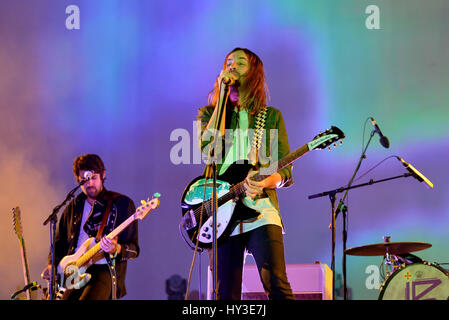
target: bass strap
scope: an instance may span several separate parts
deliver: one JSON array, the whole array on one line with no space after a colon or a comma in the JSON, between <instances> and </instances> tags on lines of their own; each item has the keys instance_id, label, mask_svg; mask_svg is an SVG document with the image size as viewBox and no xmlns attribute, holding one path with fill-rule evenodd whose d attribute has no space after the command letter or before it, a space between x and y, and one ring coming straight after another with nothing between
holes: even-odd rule
<instances>
[{"instance_id":1,"label":"bass strap","mask_svg":"<svg viewBox=\"0 0 449 320\"><path fill-rule=\"evenodd\" d=\"M107 222L109 215L110 212L113 204L113 200L118 196L116 195L112 195L108 200L108 202L105 213L104 214L102 222L95 238L97 242L100 241L101 237L102 237L103 231Z\"/></svg>"}]
</instances>

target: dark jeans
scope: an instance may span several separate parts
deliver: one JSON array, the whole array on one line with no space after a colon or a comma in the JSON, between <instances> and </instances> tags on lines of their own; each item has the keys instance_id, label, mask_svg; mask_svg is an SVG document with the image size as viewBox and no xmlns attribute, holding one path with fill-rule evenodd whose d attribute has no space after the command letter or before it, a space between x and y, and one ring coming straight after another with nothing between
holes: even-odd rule
<instances>
[{"instance_id":1,"label":"dark jeans","mask_svg":"<svg viewBox=\"0 0 449 320\"><path fill-rule=\"evenodd\" d=\"M294 299L290 285L287 278L286 272L282 231L281 227L274 225L265 225L253 230L236 236L232 236L223 243L217 246L217 279L218 299L223 300L241 300L241 292L244 252L246 248L253 256L256 262L262 284L269 299ZM212 271L212 253L210 249L209 255L210 266Z\"/></svg>"},{"instance_id":2,"label":"dark jeans","mask_svg":"<svg viewBox=\"0 0 449 320\"><path fill-rule=\"evenodd\" d=\"M89 282L81 289L73 290L68 299L71 300L107 300L111 299L111 294L112 288L111 277L109 269L106 264L95 265L95 263L86 270L87 273L91 274L91 278Z\"/></svg>"}]
</instances>

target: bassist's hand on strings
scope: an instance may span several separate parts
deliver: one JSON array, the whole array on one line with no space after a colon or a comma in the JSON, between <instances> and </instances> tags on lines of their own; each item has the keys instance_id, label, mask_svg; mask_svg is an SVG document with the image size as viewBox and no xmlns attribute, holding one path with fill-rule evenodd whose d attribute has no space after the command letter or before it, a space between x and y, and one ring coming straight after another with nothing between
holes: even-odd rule
<instances>
[{"instance_id":1,"label":"bassist's hand on strings","mask_svg":"<svg viewBox=\"0 0 449 320\"><path fill-rule=\"evenodd\" d=\"M118 245L117 238L118 237L111 239L107 237L103 237L100 241L100 246L103 251L111 254L115 254L115 253L119 254L121 250L121 247L119 243Z\"/></svg>"}]
</instances>

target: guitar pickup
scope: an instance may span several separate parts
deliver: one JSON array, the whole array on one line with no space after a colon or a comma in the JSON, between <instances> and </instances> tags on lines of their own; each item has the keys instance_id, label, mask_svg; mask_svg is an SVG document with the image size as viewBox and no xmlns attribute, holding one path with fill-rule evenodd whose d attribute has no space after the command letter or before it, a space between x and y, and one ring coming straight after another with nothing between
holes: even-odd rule
<instances>
[{"instance_id":1,"label":"guitar pickup","mask_svg":"<svg viewBox=\"0 0 449 320\"><path fill-rule=\"evenodd\" d=\"M197 224L194 212L192 209L185 214L182 220L182 224L185 230L189 230L195 228Z\"/></svg>"}]
</instances>

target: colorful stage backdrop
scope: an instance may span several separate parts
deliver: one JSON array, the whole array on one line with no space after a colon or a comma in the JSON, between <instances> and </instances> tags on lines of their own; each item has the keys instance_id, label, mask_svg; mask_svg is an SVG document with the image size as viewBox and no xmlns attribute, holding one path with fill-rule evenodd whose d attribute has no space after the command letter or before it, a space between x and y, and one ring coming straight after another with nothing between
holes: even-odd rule
<instances>
[{"instance_id":1,"label":"colorful stage backdrop","mask_svg":"<svg viewBox=\"0 0 449 320\"><path fill-rule=\"evenodd\" d=\"M339 126L346 134L345 143L332 151L315 151L294 163L294 185L279 192L281 213L286 226L285 243L286 263L331 263L330 202L326 197L309 200L308 195L344 186L348 182L373 128L367 117L373 117L392 144L388 150L380 146L377 134L371 142L358 177L386 158L396 154L411 163L433 182L434 190L412 178L404 178L352 190L348 198L348 247L382 242L385 235L391 236L391 241L418 241L432 244L431 248L414 254L429 262L449 263L449 125L449 60L448 21L449 3L445 0L412 0L224 1L4 0L0 4L0 201L1 222L0 299L6 299L23 284L19 245L12 226L11 207L20 206L32 280L46 286L39 276L45 265L49 246L49 228L42 223L75 184L71 170L73 159L82 153L97 153L104 159L107 171L107 188L129 195L137 203L157 192L162 194L160 208L139 224L140 257L129 263L127 279L128 299L167 299L166 280L176 273L187 280L193 253L179 236L180 198L185 186L203 171L195 156L194 125L197 109L207 103L207 97L227 53L236 46L246 47L257 53L264 62L272 105L283 111L291 149L297 148L331 125ZM352 299L377 299L376 270L382 258L348 256L348 284ZM394 176L407 172L397 159L390 158L355 182L360 183ZM340 215L337 219L337 279L341 279L342 221ZM205 294L207 257L201 254L202 293ZM198 266L196 262L192 276L191 291L198 291ZM173 151L182 139L189 147L178 153Z\"/></svg>"}]
</instances>

